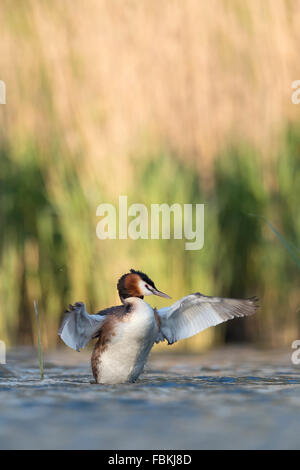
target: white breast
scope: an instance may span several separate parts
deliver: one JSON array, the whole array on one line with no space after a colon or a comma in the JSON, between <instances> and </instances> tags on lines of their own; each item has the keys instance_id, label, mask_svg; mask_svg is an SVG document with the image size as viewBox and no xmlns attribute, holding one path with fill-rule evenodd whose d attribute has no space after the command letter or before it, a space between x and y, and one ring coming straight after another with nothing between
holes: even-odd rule
<instances>
[{"instance_id":1,"label":"white breast","mask_svg":"<svg viewBox=\"0 0 300 470\"><path fill-rule=\"evenodd\" d=\"M137 298L130 298L126 300L132 304L132 312L126 317L118 322L111 340L106 349L102 354L99 363L99 375L101 383L119 383L128 381L132 382L136 380L143 370L145 364L158 332L158 329L152 307L141 299Z\"/></svg>"}]
</instances>

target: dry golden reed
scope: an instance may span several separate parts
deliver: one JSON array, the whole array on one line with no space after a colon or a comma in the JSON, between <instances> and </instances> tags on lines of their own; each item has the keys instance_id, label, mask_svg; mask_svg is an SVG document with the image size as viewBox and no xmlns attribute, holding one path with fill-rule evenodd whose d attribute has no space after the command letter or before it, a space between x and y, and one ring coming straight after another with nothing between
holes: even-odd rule
<instances>
[{"instance_id":1,"label":"dry golden reed","mask_svg":"<svg viewBox=\"0 0 300 470\"><path fill-rule=\"evenodd\" d=\"M201 169L209 171L211 159L230 140L239 136L252 141L267 155L274 151L282 124L289 118L299 115L297 108L291 104L291 81L300 76L299 46L300 42L300 4L298 0L209 0L150 0L54 0L50 2L39 0L12 1L2 0L1 8L0 74L7 85L8 103L5 113L1 112L1 128L18 146L19 139L31 137L38 140L42 146L49 145L54 133L62 134L71 156L81 151L85 154L84 168L77 169L85 176L86 185L97 176L100 168L104 181L113 173L119 185L124 185L124 173L129 177L134 173L127 155L145 138L166 141L179 153L195 160ZM107 191L116 191L108 185Z\"/></svg>"},{"instance_id":2,"label":"dry golden reed","mask_svg":"<svg viewBox=\"0 0 300 470\"><path fill-rule=\"evenodd\" d=\"M291 82L300 78L300 1L291 0L1 0L0 17L0 79L6 82L6 105L0 107L0 157L4 162L7 198L13 208L17 196L19 216L9 217L9 203L3 206L8 215L1 246L0 293L1 304L6 315L0 315L0 334L12 343L33 337L32 299L38 299L47 320L47 327L42 325L43 345L55 345L57 328L64 303L89 299L89 308L101 308L117 301L113 280L130 267L148 270L164 291L171 287L179 298L188 288L216 294L215 274L217 260L213 261L214 246L207 244L205 252L192 256L178 252L177 245L152 242L145 244L119 243L117 253L113 241L100 245L95 235L97 205L105 200L116 201L119 194L128 194L145 204L172 194L171 201L196 202L193 186L211 192L215 182L215 162L232 143L248 142L261 158L258 164L259 188L253 191L258 208L265 207L270 194L280 186L272 170L283 144L283 134L287 123L299 121L299 108L291 103ZM147 192L148 174L145 169L145 185L136 187L142 166L153 159L159 167ZM295 335L297 297L295 288L289 299L293 313L285 330L285 342ZM279 302L276 275L270 274L271 289L267 289L267 280L261 290L270 306ZM212 211L207 225L211 240L217 241L218 228ZM271 337L275 338L276 323L271 319L271 306L264 316ZM264 272L270 272L263 245L250 255L261 255ZM273 256L273 273L285 268L280 256ZM175 170L170 162L173 158L186 170ZM213 332L203 338L203 344L210 344ZM266 330L257 326L257 334L264 338ZM159 166L162 151L169 157ZM24 228L29 217L35 222ZM202 341L193 338L197 349ZM24 195L31 193L30 202Z\"/></svg>"}]
</instances>

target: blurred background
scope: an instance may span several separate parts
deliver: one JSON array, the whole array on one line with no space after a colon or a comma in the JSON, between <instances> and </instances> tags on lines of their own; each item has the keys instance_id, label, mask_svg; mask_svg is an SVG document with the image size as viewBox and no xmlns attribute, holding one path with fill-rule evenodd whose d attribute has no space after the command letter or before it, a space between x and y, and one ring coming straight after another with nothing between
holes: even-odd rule
<instances>
[{"instance_id":1,"label":"blurred background","mask_svg":"<svg viewBox=\"0 0 300 470\"><path fill-rule=\"evenodd\" d=\"M199 351L224 342L251 342L261 346L288 346L299 337L299 270L289 253L263 220L248 213L266 217L291 244L300 247L300 105L291 104L292 82L300 77L300 2L295 0L213 0L207 1L183 0L85 0L0 0L0 79L6 83L6 105L0 105L0 338L10 345L35 344L36 333L33 300L38 300L44 348L53 348L58 345L57 330L64 310L71 301L84 300L90 313L118 302L116 283L120 275L132 268L143 270L155 281L158 287L176 299L196 290L205 294L239 297L259 295L261 307L255 318L228 323L173 346L181 351ZM96 207L104 202L118 205L118 195L128 195L128 203L205 203L205 244L201 251L185 251L183 240L99 240L96 236ZM166 301L149 298L151 305L164 306Z\"/></svg>"}]
</instances>

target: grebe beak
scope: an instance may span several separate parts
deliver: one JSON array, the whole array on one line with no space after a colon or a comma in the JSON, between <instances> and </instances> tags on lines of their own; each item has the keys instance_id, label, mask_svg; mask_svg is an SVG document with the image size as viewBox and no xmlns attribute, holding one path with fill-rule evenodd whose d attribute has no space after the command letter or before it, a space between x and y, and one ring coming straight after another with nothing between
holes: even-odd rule
<instances>
[{"instance_id":1,"label":"grebe beak","mask_svg":"<svg viewBox=\"0 0 300 470\"><path fill-rule=\"evenodd\" d=\"M154 295L160 296L162 297L171 299L172 298L168 295L156 289L153 288L151 289Z\"/></svg>"}]
</instances>

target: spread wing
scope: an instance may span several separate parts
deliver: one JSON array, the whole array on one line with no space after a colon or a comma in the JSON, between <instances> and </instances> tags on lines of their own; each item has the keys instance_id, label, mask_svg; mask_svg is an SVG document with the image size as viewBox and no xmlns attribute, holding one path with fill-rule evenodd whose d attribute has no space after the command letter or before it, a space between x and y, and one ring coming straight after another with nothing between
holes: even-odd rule
<instances>
[{"instance_id":1,"label":"spread wing","mask_svg":"<svg viewBox=\"0 0 300 470\"><path fill-rule=\"evenodd\" d=\"M66 312L65 316L60 327L58 334L65 343L68 346L78 351L82 348L84 348L93 337L97 335L107 315L101 315L101 312L93 315L89 315L86 310L84 303L78 302L69 306L70 310Z\"/></svg>"},{"instance_id":2,"label":"spread wing","mask_svg":"<svg viewBox=\"0 0 300 470\"><path fill-rule=\"evenodd\" d=\"M199 293L195 293L182 298L171 306L158 310L160 321L160 330L156 342L167 340L169 345L181 339L190 337L212 326L214 326L234 318L253 315L258 307L256 297L245 299L231 299L205 296Z\"/></svg>"}]
</instances>

